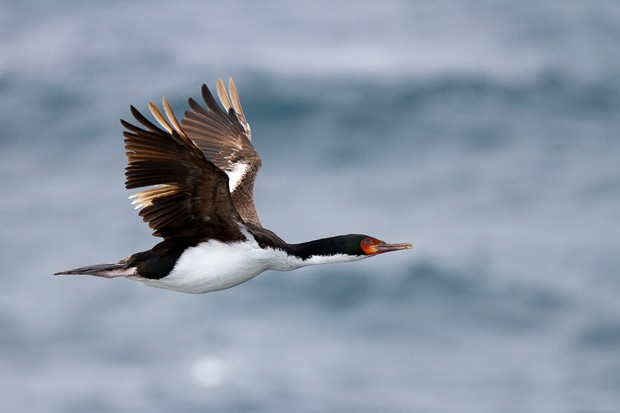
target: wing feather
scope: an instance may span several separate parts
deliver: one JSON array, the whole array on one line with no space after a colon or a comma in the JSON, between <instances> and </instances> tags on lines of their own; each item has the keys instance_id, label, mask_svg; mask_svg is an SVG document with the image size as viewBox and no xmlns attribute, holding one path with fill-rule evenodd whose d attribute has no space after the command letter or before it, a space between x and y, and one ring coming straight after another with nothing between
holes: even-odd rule
<instances>
[{"instance_id":1,"label":"wing feather","mask_svg":"<svg viewBox=\"0 0 620 413\"><path fill-rule=\"evenodd\" d=\"M202 152L205 157L229 176L229 187L234 205L245 222L249 222L260 226L260 222L254 206L253 195L253 189L256 175L261 165L261 160L251 143L251 130L243 112L236 87L233 80L229 78L229 87L227 91L221 78L217 84L217 93L222 105L218 105L206 84L202 86L202 95L206 108L193 99L189 99L190 110L186 111L180 125L183 130Z\"/></svg>"},{"instance_id":2,"label":"wing feather","mask_svg":"<svg viewBox=\"0 0 620 413\"><path fill-rule=\"evenodd\" d=\"M202 152L188 136L176 119L168 102L164 99L163 104L167 120L155 105L149 104L152 114L164 129L156 126L132 106L131 113L145 129L123 120L126 153L128 160L125 185L128 189L148 187L146 189L131 196L134 205L140 210L139 214L154 231L154 235L169 239L201 240L216 239L223 241L246 239L239 227L244 223L233 203L228 187L228 176L206 158Z\"/></svg>"}]
</instances>

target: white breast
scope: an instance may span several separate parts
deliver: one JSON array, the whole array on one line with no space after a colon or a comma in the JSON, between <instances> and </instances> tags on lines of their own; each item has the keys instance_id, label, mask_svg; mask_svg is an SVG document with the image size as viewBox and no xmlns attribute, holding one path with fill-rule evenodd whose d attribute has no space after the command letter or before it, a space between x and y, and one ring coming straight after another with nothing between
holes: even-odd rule
<instances>
[{"instance_id":1,"label":"white breast","mask_svg":"<svg viewBox=\"0 0 620 413\"><path fill-rule=\"evenodd\" d=\"M191 293L204 293L228 288L246 281L265 271L268 267L261 256L260 252L247 243L238 242L229 244L211 240L188 249L182 253L170 274L160 279L154 280L142 278L138 280L152 286L177 291Z\"/></svg>"}]
</instances>

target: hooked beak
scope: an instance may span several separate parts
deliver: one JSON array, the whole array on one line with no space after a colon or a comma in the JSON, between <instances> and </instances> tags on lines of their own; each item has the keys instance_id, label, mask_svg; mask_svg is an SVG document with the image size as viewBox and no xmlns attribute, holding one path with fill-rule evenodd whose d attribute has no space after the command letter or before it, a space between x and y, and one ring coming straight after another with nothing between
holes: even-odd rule
<instances>
[{"instance_id":1,"label":"hooked beak","mask_svg":"<svg viewBox=\"0 0 620 413\"><path fill-rule=\"evenodd\" d=\"M369 255L385 253L388 252L414 248L412 244L408 243L399 243L391 244L383 242L382 243L376 244L369 247L367 252Z\"/></svg>"}]
</instances>

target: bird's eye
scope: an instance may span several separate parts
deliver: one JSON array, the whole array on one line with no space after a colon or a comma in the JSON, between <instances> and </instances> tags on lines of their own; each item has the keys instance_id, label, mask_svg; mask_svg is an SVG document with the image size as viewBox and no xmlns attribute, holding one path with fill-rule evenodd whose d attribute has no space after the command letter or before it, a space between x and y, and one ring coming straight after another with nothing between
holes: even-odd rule
<instances>
[{"instance_id":1,"label":"bird's eye","mask_svg":"<svg viewBox=\"0 0 620 413\"><path fill-rule=\"evenodd\" d=\"M366 238L362 241L364 246L370 246L372 242L371 242L370 238Z\"/></svg>"}]
</instances>

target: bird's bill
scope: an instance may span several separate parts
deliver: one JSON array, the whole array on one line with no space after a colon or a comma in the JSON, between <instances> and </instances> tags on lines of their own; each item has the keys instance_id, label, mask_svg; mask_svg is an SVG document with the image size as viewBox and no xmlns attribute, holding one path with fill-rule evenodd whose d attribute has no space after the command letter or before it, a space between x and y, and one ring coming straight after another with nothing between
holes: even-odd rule
<instances>
[{"instance_id":1,"label":"bird's bill","mask_svg":"<svg viewBox=\"0 0 620 413\"><path fill-rule=\"evenodd\" d=\"M395 251L407 249L412 249L413 245L409 243L396 243L392 244L383 242L381 242L371 246L366 249L366 253L369 255L372 255Z\"/></svg>"}]
</instances>

